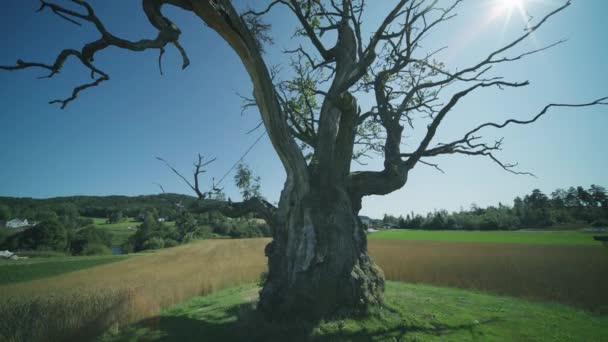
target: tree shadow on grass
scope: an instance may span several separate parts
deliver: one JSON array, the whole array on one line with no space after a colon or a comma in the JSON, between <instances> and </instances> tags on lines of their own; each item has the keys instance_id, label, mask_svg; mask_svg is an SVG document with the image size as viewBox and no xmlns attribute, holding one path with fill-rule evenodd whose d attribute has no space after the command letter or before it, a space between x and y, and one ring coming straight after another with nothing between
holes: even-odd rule
<instances>
[{"instance_id":1,"label":"tree shadow on grass","mask_svg":"<svg viewBox=\"0 0 608 342\"><path fill-rule=\"evenodd\" d=\"M391 313L393 319L386 319L386 325L375 324L370 327L360 324L360 328L341 329L343 321L307 322L267 322L256 310L252 303L223 307L207 308L201 307L199 313L190 313L179 315L158 316L144 320L108 340L115 341L269 341L287 341L291 342L302 341L366 341L399 340L421 334L441 337L461 331L467 331L471 334L472 340L476 340L475 328L485 324L491 324L499 319L489 319L484 321L450 325L436 322L423 325L412 324L398 318L397 313ZM351 320L351 322L364 322L365 318Z\"/></svg>"}]
</instances>

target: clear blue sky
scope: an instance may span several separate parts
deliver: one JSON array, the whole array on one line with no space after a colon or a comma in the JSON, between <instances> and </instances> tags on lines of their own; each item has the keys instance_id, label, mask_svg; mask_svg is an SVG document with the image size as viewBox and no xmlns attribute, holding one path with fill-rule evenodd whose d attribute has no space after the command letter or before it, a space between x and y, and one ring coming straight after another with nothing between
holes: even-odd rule
<instances>
[{"instance_id":1,"label":"clear blue sky","mask_svg":"<svg viewBox=\"0 0 608 342\"><path fill-rule=\"evenodd\" d=\"M112 79L99 87L85 92L64 111L46 103L50 99L67 97L74 85L87 80L88 73L74 61L67 63L61 74L52 79L38 80L42 69L0 73L0 196L46 197L70 195L130 195L159 193L158 182L169 192L189 193L188 188L154 157L161 156L188 173L196 153L218 158L205 176L220 178L260 133L244 134L259 122L259 113L252 111L240 115L240 100L234 93L250 94L250 81L235 55L221 39L194 16L172 7L165 12L183 29L182 44L188 51L192 65L182 72L177 51L169 48L164 59L164 76L159 76L156 52L137 53L108 49L97 56L96 63L111 75ZM504 151L500 154L505 161L519 161L522 170L534 172L539 178L511 175L485 159L455 156L437 159L445 174L423 165L413 170L405 187L389 196L365 198L362 214L378 217L384 213L399 214L411 211L422 212L442 208L456 210L474 203L484 206L510 202L514 197L536 188L549 192L558 187L597 184L608 186L608 157L605 131L608 126L608 106L585 109L557 109L532 126L512 127L501 132L487 130L489 137L505 137ZM447 117L434 142L439 142L460 136L474 125L490 120L503 120L508 117L526 118L550 102L585 102L608 94L607 2L602 0L575 0L572 6L549 22L524 48L538 47L562 38L569 39L565 44L500 69L500 73L515 81L530 80L531 85L523 89L499 91L483 90L466 99ZM50 62L62 48L80 48L85 41L98 37L90 26L77 27L47 12L37 14L38 0L4 0L0 23L0 65L12 64L19 58L30 61ZM448 50L438 57L454 68L466 66L520 33L524 23L516 11L508 22L506 12L492 18L495 0L464 1L457 17L428 38L426 48L448 45ZM156 35L140 8L140 1L90 1L113 34L134 39ZM283 168L265 137L245 159L262 178L262 191L272 202L277 199L284 180ZM280 9L267 17L274 29L276 44L268 48L267 59L273 63L286 62L279 51L295 46L290 40L295 18ZM528 0L523 2L535 19L564 2L556 0ZM381 18L393 1L368 1L371 5L368 15L369 29ZM407 133L405 149L414 146L417 134ZM238 198L230 177L225 190L234 199ZM367 168L380 169L380 159L368 161Z\"/></svg>"}]
</instances>

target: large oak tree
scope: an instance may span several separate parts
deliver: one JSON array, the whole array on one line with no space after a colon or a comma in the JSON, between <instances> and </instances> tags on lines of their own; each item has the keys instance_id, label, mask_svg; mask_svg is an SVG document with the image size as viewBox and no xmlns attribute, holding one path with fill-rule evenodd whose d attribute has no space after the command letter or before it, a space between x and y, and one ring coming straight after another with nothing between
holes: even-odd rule
<instances>
[{"instance_id":1,"label":"large oak tree","mask_svg":"<svg viewBox=\"0 0 608 342\"><path fill-rule=\"evenodd\" d=\"M421 43L433 29L452 18L461 1L405 0L395 1L374 30L364 30L362 24L366 17L366 6L373 6L372 0L268 0L261 8L238 11L229 0L142 0L143 11L158 33L155 38L132 41L111 34L88 1L71 0L72 6L44 0L39 10L47 10L72 23L94 25L100 37L76 49L66 48L50 64L19 59L15 65L0 67L6 70L33 68L48 69L48 77L55 77L68 58L75 58L90 71L92 82L77 86L69 97L50 102L64 108L82 92L110 80L109 76L94 60L96 53L111 47L134 51L159 50L159 62L168 46L174 46L182 56L184 69L191 62L179 41L181 30L160 11L164 5L176 6L197 16L235 51L252 80L253 94L244 105L258 107L264 126L286 172L286 180L277 208L257 196L239 203L215 200L199 188L198 178L205 164L199 156L192 187L200 199L197 210L219 210L228 215L235 216L255 212L273 227L273 239L264 250L268 258L268 275L260 295L259 309L272 317L303 316L319 317L340 312L366 312L369 307L382 302L384 275L367 254L366 236L358 217L363 196L388 194L405 186L411 169L422 163L436 166L432 157L449 154L486 157L507 171L519 173L512 164L501 161L495 153L501 148L501 141L488 142L481 137L483 129L533 123L553 107L573 107L607 104L605 98L582 104L550 104L528 119L483 123L463 133L459 139L445 142L433 141L438 128L461 99L481 88L525 87L528 81L509 81L492 73L494 66L519 60L560 43L521 53L512 52L552 18L570 5L570 0L529 24L521 35L499 49L488 51L485 57L452 71L436 60L437 51L424 50ZM293 16L302 45L284 52L291 68L290 77L282 80L264 60L263 46L272 40L270 27L262 17L278 7L286 8ZM384 168L379 171L351 171L351 162L374 151L384 157ZM416 128L423 129L422 139L409 145L412 149L402 150L403 136ZM376 102L363 111L357 101L363 94L369 94ZM414 125L411 120L422 115L428 119L427 125Z\"/></svg>"}]
</instances>

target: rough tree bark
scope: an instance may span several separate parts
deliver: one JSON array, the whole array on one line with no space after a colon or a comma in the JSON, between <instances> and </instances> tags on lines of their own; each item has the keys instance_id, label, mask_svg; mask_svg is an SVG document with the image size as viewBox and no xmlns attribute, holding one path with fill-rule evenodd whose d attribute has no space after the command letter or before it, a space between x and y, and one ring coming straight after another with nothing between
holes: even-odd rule
<instances>
[{"instance_id":1,"label":"rough tree bark","mask_svg":"<svg viewBox=\"0 0 608 342\"><path fill-rule=\"evenodd\" d=\"M260 297L259 308L271 318L322 317L339 313L366 313L372 306L382 303L385 276L368 255L366 236L358 216L363 196L388 194L406 185L409 171L419 163L439 167L425 159L447 154L488 157L504 169L514 173L515 164L502 163L494 154L501 148L502 139L493 143L482 142L478 132L487 127L502 128L514 124L528 124L536 121L552 107L580 107L607 103L605 98L582 104L549 104L529 120L508 120L502 123L484 123L465 133L462 138L451 142L431 144L439 125L460 99L479 88L494 87L524 87L528 82L508 82L497 76L485 76L494 65L518 60L556 45L560 42L510 57L505 55L525 40L551 17L570 5L570 0L527 27L521 36L471 66L451 72L432 58L438 51L419 53L420 43L432 28L454 16L453 11L461 1L455 0L445 8L438 7L436 1L420 0L396 0L393 7L368 40L363 39L362 22L365 0L324 1L296 0L273 0L260 12L251 10L239 15L230 0L142 0L143 10L150 22L159 31L156 38L131 41L111 35L86 0L70 0L77 9L70 9L50 1L41 1L40 10L48 9L62 18L79 25L81 21L91 23L102 36L79 49L65 49L49 64L18 60L16 65L0 66L4 70L42 68L50 71L49 78L56 76L69 57L75 57L90 71L93 81L75 88L68 99L51 101L64 108L83 91L109 80L109 75L94 64L94 54L109 47L137 51L159 49L159 67L166 45L174 45L182 56L184 69L190 62L179 41L180 29L161 13L162 5L169 4L193 13L225 40L239 57L250 77L253 87L253 103L258 107L264 126L285 170L286 180L277 209L259 197L236 203L207 199L205 193L199 189L198 177L204 164L200 155L194 175L194 184L188 183L200 199L194 211L216 210L233 217L255 212L269 223L273 230L273 241L266 247L269 269ZM307 48L300 47L288 52L305 61L304 66L297 69L298 79L286 87L276 84L263 58L259 39L265 27L259 19L277 5L284 6L294 14L299 24L298 34L308 41ZM427 117L426 133L413 152L401 152L404 129L414 129L415 116ZM351 172L351 161L367 151L380 152L384 159L384 168L379 171ZM375 97L375 104L363 114L355 98L362 93L369 93ZM467 86L450 96L440 95L445 88L463 84ZM285 94L295 86L300 90L299 103ZM320 39L330 30L336 39ZM314 151L307 158L302 149ZM335 40L331 48L325 47L329 40ZM318 99L321 105L317 107L312 103ZM319 76L322 70L330 76Z\"/></svg>"},{"instance_id":2,"label":"rough tree bark","mask_svg":"<svg viewBox=\"0 0 608 342\"><path fill-rule=\"evenodd\" d=\"M276 216L273 222L273 240L265 250L269 263L268 275L260 295L259 308L269 317L302 317L316 318L326 316L340 311L364 313L372 305L381 303L384 286L384 275L368 256L366 236L358 218L361 203L353 204L352 197L347 188L347 180L354 141L354 118L357 109L343 85L354 63L354 40L352 30L345 23L341 37L352 38L339 42L340 50L336 57L342 61L330 93L325 99L321 113L319 134L318 165L307 165L288 128L286 117L275 95L274 86L255 40L228 1L218 1L223 11L212 11L201 2L194 6L194 11L232 46L243 62L253 82L255 100L274 147L282 161L287 175L285 187L281 195ZM342 126L342 144L337 144L340 120L351 121L351 127ZM334 153L346 146L347 152L340 155Z\"/></svg>"},{"instance_id":3,"label":"rough tree bark","mask_svg":"<svg viewBox=\"0 0 608 342\"><path fill-rule=\"evenodd\" d=\"M273 241L266 247L265 252L269 260L269 272L260 296L259 308L264 312L275 317L293 317L293 315L315 318L342 312L355 313L365 313L372 305L381 303L384 289L384 275L368 255L366 235L359 221L355 207L346 189L338 186L321 189L314 187L302 198L294 198L288 194L279 205L289 207L285 216L278 219L274 227Z\"/></svg>"}]
</instances>

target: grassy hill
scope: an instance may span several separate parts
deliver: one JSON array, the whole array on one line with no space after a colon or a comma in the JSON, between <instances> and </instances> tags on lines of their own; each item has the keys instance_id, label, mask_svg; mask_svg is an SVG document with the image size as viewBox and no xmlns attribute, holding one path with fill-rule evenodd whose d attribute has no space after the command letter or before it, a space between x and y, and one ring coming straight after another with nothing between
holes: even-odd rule
<instances>
[{"instance_id":1,"label":"grassy hill","mask_svg":"<svg viewBox=\"0 0 608 342\"><path fill-rule=\"evenodd\" d=\"M596 316L563 305L534 303L512 298L495 296L471 291L394 282L388 282L384 307L373 311L371 318L330 320L317 323L300 323L296 325L273 324L263 321L254 309L258 288L254 285L246 285L221 291L205 297L197 297L120 331L109 332L100 341L226 341L446 341L602 341L608 334L608 316Z\"/></svg>"}]
</instances>

